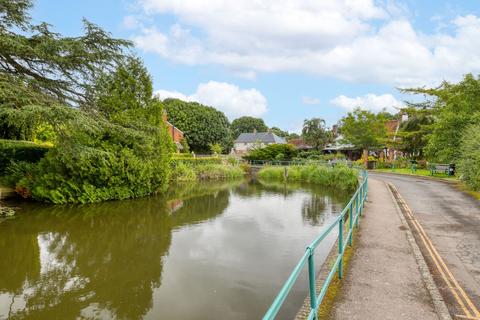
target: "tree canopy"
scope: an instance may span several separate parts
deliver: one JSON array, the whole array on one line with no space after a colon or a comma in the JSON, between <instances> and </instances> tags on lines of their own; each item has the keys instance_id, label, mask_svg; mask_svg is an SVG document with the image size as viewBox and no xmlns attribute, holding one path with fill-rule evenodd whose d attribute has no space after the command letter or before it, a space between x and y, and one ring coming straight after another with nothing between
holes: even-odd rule
<instances>
[{"instance_id":1,"label":"tree canopy","mask_svg":"<svg viewBox=\"0 0 480 320\"><path fill-rule=\"evenodd\" d=\"M353 111L348 113L348 115L341 119L340 126L340 130L345 141L365 150L381 147L384 144L386 135L385 120L384 116L381 113L375 114L369 111L360 109L358 108Z\"/></svg>"},{"instance_id":2,"label":"tree canopy","mask_svg":"<svg viewBox=\"0 0 480 320\"><path fill-rule=\"evenodd\" d=\"M419 88L402 90L408 93L429 95L435 99L430 104L435 124L432 131L428 138L428 142L425 148L425 152L428 158L433 161L444 162L448 163L458 158L461 152L459 146L462 142L464 131L468 126L480 122L480 77L476 77L468 73L461 82L454 84L443 82L442 85L436 88Z\"/></svg>"},{"instance_id":3,"label":"tree canopy","mask_svg":"<svg viewBox=\"0 0 480 320\"><path fill-rule=\"evenodd\" d=\"M260 118L256 118L248 116L243 116L232 121L231 127L232 135L233 139L235 139L242 133L252 132L255 130L258 132L265 132L268 130L268 126L264 122L264 120Z\"/></svg>"},{"instance_id":4,"label":"tree canopy","mask_svg":"<svg viewBox=\"0 0 480 320\"><path fill-rule=\"evenodd\" d=\"M424 155L424 150L428 140L428 136L431 131L434 120L431 109L411 107L403 111L408 115L408 120L401 123L399 133L398 131L399 142L396 147L400 150L415 157L422 159Z\"/></svg>"},{"instance_id":5,"label":"tree canopy","mask_svg":"<svg viewBox=\"0 0 480 320\"><path fill-rule=\"evenodd\" d=\"M302 132L302 136L305 141L309 144L313 146L318 150L324 146L328 142L329 138L329 133L325 126L325 121L320 118L314 118L310 119L305 119L303 125Z\"/></svg>"},{"instance_id":6,"label":"tree canopy","mask_svg":"<svg viewBox=\"0 0 480 320\"><path fill-rule=\"evenodd\" d=\"M232 145L232 141L229 122L226 116L222 112L217 110L212 107L207 106L194 102L187 102L176 99L167 99L163 101L166 109L169 121L174 125L184 132L185 137L192 151L199 153L210 153L210 145L215 144L220 144L223 150L228 152Z\"/></svg>"},{"instance_id":7,"label":"tree canopy","mask_svg":"<svg viewBox=\"0 0 480 320\"><path fill-rule=\"evenodd\" d=\"M84 34L76 37L66 37L51 30L51 26L44 22L37 25L31 23L31 19L28 13L32 6L32 0L0 0L0 104L4 106L19 107L30 104L44 104L63 103L76 105L86 100L85 92L91 85L98 74L105 71L114 69L119 61L124 57L124 49L132 45L130 41L111 38L109 34L94 24L84 20Z\"/></svg>"}]
</instances>

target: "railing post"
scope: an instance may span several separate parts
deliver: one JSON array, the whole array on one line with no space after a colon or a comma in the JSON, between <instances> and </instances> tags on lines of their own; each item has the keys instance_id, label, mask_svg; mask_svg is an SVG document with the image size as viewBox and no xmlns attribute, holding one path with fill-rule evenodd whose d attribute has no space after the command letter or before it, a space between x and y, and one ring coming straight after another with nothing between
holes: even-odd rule
<instances>
[{"instance_id":1,"label":"railing post","mask_svg":"<svg viewBox=\"0 0 480 320\"><path fill-rule=\"evenodd\" d=\"M309 250L308 267L309 280L310 302L311 309L314 310L317 308L316 301L316 285L314 261L314 252L312 248L308 247L307 250ZM315 311L314 314L314 319L318 319Z\"/></svg>"},{"instance_id":2,"label":"railing post","mask_svg":"<svg viewBox=\"0 0 480 320\"><path fill-rule=\"evenodd\" d=\"M343 275L343 223L344 225L343 217L341 217L339 223L339 229L338 248L339 253L340 257L340 260L338 268L338 275L339 279L342 279Z\"/></svg>"},{"instance_id":3,"label":"railing post","mask_svg":"<svg viewBox=\"0 0 480 320\"><path fill-rule=\"evenodd\" d=\"M349 242L349 246L352 246L353 230L353 226L354 220L353 222L354 217L353 210L353 202L355 201L351 201L350 203L349 212L349 225L350 233Z\"/></svg>"},{"instance_id":4,"label":"railing post","mask_svg":"<svg viewBox=\"0 0 480 320\"><path fill-rule=\"evenodd\" d=\"M359 191L356 196L354 202L355 200L355 227L358 228L359 220L358 222L359 208L359 200L358 202L359 196Z\"/></svg>"},{"instance_id":5,"label":"railing post","mask_svg":"<svg viewBox=\"0 0 480 320\"><path fill-rule=\"evenodd\" d=\"M362 216L363 210L364 194L364 189L363 191L364 185L362 184L360 191L360 216Z\"/></svg>"}]
</instances>

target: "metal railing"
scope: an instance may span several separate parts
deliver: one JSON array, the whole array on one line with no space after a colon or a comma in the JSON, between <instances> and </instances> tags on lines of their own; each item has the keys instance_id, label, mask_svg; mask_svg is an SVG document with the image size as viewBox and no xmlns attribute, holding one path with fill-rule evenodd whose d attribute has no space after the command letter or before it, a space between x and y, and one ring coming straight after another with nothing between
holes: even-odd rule
<instances>
[{"instance_id":1,"label":"metal railing","mask_svg":"<svg viewBox=\"0 0 480 320\"><path fill-rule=\"evenodd\" d=\"M319 165L334 166L337 164L342 164L352 168L352 161L342 160L330 161L330 162L322 160L313 160L303 159L301 160L289 160L291 161L283 160L250 160L246 161L251 165L264 166L284 166L307 165Z\"/></svg>"},{"instance_id":2,"label":"metal railing","mask_svg":"<svg viewBox=\"0 0 480 320\"><path fill-rule=\"evenodd\" d=\"M347 247L352 245L353 230L354 226L358 228L359 218L362 214L365 201L367 197L368 183L368 177L366 171L362 170L360 174L361 178L361 182L355 193L341 213L307 248L305 252L274 300L272 304L262 319L267 320L274 319L282 306L293 286L296 282L305 265L308 264L309 291L310 299L310 311L307 319L317 319L318 308L321 304L336 271L340 280L343 276L343 256ZM317 247L329 234L338 224L338 255L325 280L317 297L316 291L316 279L314 261L314 254ZM348 218L348 232L344 235L345 219Z\"/></svg>"}]
</instances>

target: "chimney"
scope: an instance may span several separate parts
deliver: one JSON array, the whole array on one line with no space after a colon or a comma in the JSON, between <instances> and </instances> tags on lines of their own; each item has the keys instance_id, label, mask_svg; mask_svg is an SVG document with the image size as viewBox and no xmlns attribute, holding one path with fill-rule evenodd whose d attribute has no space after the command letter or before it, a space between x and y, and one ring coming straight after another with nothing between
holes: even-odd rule
<instances>
[{"instance_id":1,"label":"chimney","mask_svg":"<svg viewBox=\"0 0 480 320\"><path fill-rule=\"evenodd\" d=\"M332 126L332 128L333 136L336 137L338 136L338 125L336 124Z\"/></svg>"}]
</instances>

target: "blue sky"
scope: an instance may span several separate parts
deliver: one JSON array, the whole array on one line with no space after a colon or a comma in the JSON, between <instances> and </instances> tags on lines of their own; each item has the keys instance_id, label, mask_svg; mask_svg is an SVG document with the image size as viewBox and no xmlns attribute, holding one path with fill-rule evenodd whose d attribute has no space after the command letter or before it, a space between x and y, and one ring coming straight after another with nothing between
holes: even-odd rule
<instances>
[{"instance_id":1,"label":"blue sky","mask_svg":"<svg viewBox=\"0 0 480 320\"><path fill-rule=\"evenodd\" d=\"M56 0L36 0L32 15L36 22L45 21L53 25L58 32L68 35L78 35L81 31L83 17L111 32L113 36L134 40L136 54L142 57L154 80L154 87L161 98L174 96L211 105L225 112L230 120L243 115L263 117L267 124L291 131L299 131L305 118L321 117L331 126L356 105L376 112L385 107L389 110L402 106L404 100L420 99L400 94L396 88L438 85L442 80L457 81L467 72L480 74L480 1L450 1L296 0L285 1L265 0L239 0L235 1L205 0L87 0L72 2Z\"/></svg>"}]
</instances>

